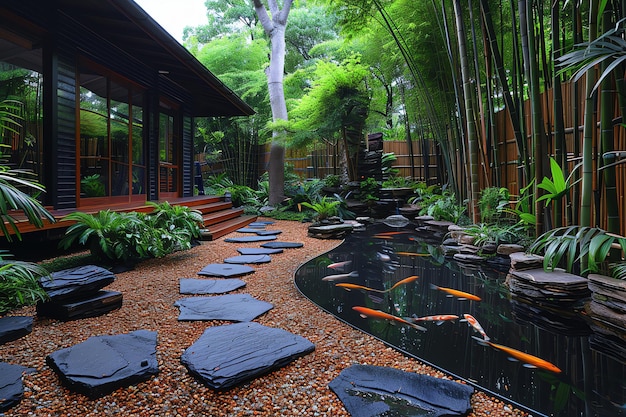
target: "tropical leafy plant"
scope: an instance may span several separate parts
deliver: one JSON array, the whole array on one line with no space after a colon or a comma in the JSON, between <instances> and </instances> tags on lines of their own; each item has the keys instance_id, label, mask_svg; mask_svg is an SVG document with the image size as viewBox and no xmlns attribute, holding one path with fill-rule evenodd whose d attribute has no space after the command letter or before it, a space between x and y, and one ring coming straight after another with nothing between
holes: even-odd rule
<instances>
[{"instance_id":1,"label":"tropical leafy plant","mask_svg":"<svg viewBox=\"0 0 626 417\"><path fill-rule=\"evenodd\" d=\"M520 224L509 225L489 224L482 223L480 224L475 224L464 227L463 232L473 237L475 246L482 246L488 243L493 243L497 245L502 244L520 244L525 246L529 236L526 235L524 226Z\"/></svg>"},{"instance_id":2,"label":"tropical leafy plant","mask_svg":"<svg viewBox=\"0 0 626 417\"><path fill-rule=\"evenodd\" d=\"M334 188L339 187L341 183L341 179L340 179L339 175L331 174L329 174L325 176L323 180L324 184L325 187Z\"/></svg>"},{"instance_id":3,"label":"tropical leafy plant","mask_svg":"<svg viewBox=\"0 0 626 417\"><path fill-rule=\"evenodd\" d=\"M538 237L528 250L532 253L536 253L544 255L544 269L553 270L558 267L563 267L567 272L574 273L578 272L584 276L590 273L600 273L609 274L609 256L611 249L619 249L626 254L626 238L621 236L608 233L600 228L584 226L566 226L549 231Z\"/></svg>"},{"instance_id":4,"label":"tropical leafy plant","mask_svg":"<svg viewBox=\"0 0 626 417\"><path fill-rule=\"evenodd\" d=\"M359 187L359 192L358 197L360 201L370 204L378 200L378 193L380 188L380 184L372 177L369 177L360 182Z\"/></svg>"},{"instance_id":5,"label":"tropical leafy plant","mask_svg":"<svg viewBox=\"0 0 626 417\"><path fill-rule=\"evenodd\" d=\"M196 238L200 237L200 228L203 224L202 214L198 211L182 205L172 205L168 202L157 203L148 201L146 204L153 207L154 211L148 215L151 225L156 228L163 228L171 232L180 231L186 231L191 238Z\"/></svg>"},{"instance_id":6,"label":"tropical leafy plant","mask_svg":"<svg viewBox=\"0 0 626 417\"><path fill-rule=\"evenodd\" d=\"M12 260L7 260L13 256L5 251L0 251L0 315L9 311L23 306L35 304L39 301L45 301L48 297L46 292L39 284L39 279L43 276L48 275L48 272L37 264Z\"/></svg>"},{"instance_id":7,"label":"tropical leafy plant","mask_svg":"<svg viewBox=\"0 0 626 417\"><path fill-rule=\"evenodd\" d=\"M314 203L303 202L302 205L309 208L313 210L317 213L316 220L323 220L330 217L338 215L338 207L341 203L340 201L334 200L324 195L318 202Z\"/></svg>"},{"instance_id":8,"label":"tropical leafy plant","mask_svg":"<svg viewBox=\"0 0 626 417\"><path fill-rule=\"evenodd\" d=\"M550 158L550 165L552 178L544 177L537 187L546 191L546 193L538 198L537 201L546 201L546 206L552 201L560 199L568 193L572 185L570 181L575 169L570 174L567 179L564 176L563 170L554 158Z\"/></svg>"}]
</instances>

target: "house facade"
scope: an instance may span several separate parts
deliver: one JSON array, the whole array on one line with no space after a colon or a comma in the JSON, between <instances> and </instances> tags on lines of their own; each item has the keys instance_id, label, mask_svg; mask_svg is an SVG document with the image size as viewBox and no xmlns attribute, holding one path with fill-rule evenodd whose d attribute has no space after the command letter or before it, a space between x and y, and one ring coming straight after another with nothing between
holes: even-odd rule
<instances>
[{"instance_id":1,"label":"house facade","mask_svg":"<svg viewBox=\"0 0 626 417\"><path fill-rule=\"evenodd\" d=\"M0 100L14 112L20 127L2 131L2 165L32 171L35 177L48 191L40 198L43 204L56 210L76 210L98 206L130 206L150 200L190 197L194 191L193 146L193 118L209 116L243 116L252 114L253 110L225 86L132 0L0 0Z\"/></svg>"}]
</instances>

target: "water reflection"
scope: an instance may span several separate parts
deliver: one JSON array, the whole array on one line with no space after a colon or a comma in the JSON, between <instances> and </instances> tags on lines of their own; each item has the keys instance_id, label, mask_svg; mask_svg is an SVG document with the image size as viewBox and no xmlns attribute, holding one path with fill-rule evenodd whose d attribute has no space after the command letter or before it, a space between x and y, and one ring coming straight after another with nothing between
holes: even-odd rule
<instances>
[{"instance_id":1,"label":"water reflection","mask_svg":"<svg viewBox=\"0 0 626 417\"><path fill-rule=\"evenodd\" d=\"M296 274L296 284L302 293L325 310L352 325L411 355L482 388L534 413L558 416L626 416L626 372L623 358L615 352L626 352L623 335L614 336L611 350L601 349L606 343L589 342L599 339L577 311L542 307L511 297L505 281L506 273L487 266L466 266L445 258L431 245L415 235L414 229L395 230L403 233L386 234L392 229L384 225L377 225L362 233L354 233L338 248L303 265ZM475 318L493 343L541 358L559 368L562 372L528 367L528 363L510 360L511 353L478 343L484 336L464 320L414 320L433 315L443 315ZM353 307L377 310L412 322L426 328L425 332L394 320L364 318ZM450 293L443 288L474 295L480 299ZM374 290L336 286L340 283L366 287ZM402 285L394 286L402 280L414 276L419 277ZM322 280L331 275L347 275L338 279Z\"/></svg>"}]
</instances>

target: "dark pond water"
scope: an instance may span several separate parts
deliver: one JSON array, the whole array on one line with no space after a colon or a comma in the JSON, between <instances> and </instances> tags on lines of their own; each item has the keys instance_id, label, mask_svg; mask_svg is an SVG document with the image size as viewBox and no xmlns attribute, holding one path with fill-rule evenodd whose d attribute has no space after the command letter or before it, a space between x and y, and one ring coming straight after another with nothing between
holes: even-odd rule
<instances>
[{"instance_id":1,"label":"dark pond water","mask_svg":"<svg viewBox=\"0 0 626 417\"><path fill-rule=\"evenodd\" d=\"M300 291L313 302L338 318L404 352L468 382L535 415L564 416L626 416L626 367L623 361L626 351L622 337L613 347L618 353L603 351L594 343L595 335L579 313L572 311L547 311L519 301L511 296L505 283L506 273L490 266L470 267L459 264L437 253L437 245L430 245L419 237L414 228L394 229L384 225L369 226L368 232L354 232L340 247L305 264L297 271L295 281ZM500 350L479 344L475 337L482 337L466 323L460 320L437 323L433 321L418 322L428 331L420 331L401 323L362 317L353 306L367 307L402 317L420 317L445 314L460 316L471 314L480 323L492 342L541 358L557 366L562 373L526 367L523 362L510 360L510 355ZM400 280L415 275L420 278L385 293L361 290L348 291L335 285L339 283L350 283L380 290L387 290ZM431 285L459 290L479 296L481 301L461 300ZM351 272L351 277L329 281L321 278ZM332 269L327 265L350 260L348 267ZM394 231L406 232L381 239L374 235ZM406 255L402 252L427 254L423 256Z\"/></svg>"}]
</instances>

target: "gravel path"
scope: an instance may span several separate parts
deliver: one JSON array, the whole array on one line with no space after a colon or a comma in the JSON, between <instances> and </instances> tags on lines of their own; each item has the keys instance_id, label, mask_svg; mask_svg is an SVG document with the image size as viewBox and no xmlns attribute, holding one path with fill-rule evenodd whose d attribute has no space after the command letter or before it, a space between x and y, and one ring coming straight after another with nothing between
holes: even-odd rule
<instances>
[{"instance_id":1,"label":"gravel path","mask_svg":"<svg viewBox=\"0 0 626 417\"><path fill-rule=\"evenodd\" d=\"M121 309L99 317L67 322L37 317L31 335L0 347L0 361L36 368L38 372L24 376L25 394L20 404L6 412L3 416L99 416L108 415L131 416L349 416L342 404L327 386L343 369L353 364L373 364L444 377L441 373L413 359L406 357L373 338L352 328L319 309L300 294L293 284L294 271L304 262L337 246L341 242L334 240L320 240L307 237L307 224L279 220L272 228L284 231L277 240L303 242L304 248L286 250L281 254L273 255L271 263L254 266L256 273L242 277L248 286L239 290L274 305L274 309L254 320L264 325L281 328L304 337L316 345L315 351L280 369L225 392L218 392L206 387L195 379L180 362L180 356L209 326L229 324L225 322L177 322L179 311L173 303L184 296L179 295L179 278L196 278L198 270L210 263L221 263L224 258L237 255L236 249L243 246L258 247L258 243L240 244L224 242L224 238L204 243L188 251L140 263L135 270L118 274L116 281L106 288L123 292L124 301ZM120 389L95 401L69 391L61 385L57 376L45 363L45 356L51 352L85 341L89 336L124 333L140 329L158 331L157 355L160 373L146 382ZM521 412L478 391L472 398L473 416L526 416ZM35 315L34 307L14 311L13 315Z\"/></svg>"}]
</instances>

